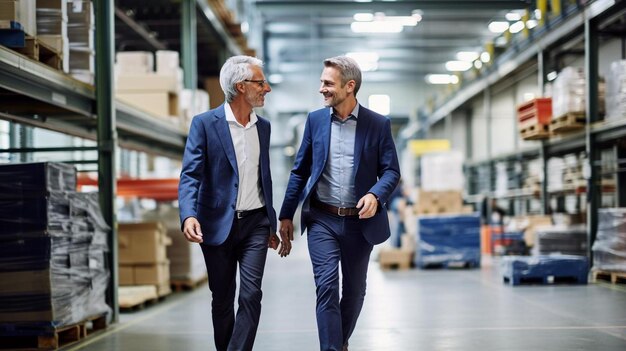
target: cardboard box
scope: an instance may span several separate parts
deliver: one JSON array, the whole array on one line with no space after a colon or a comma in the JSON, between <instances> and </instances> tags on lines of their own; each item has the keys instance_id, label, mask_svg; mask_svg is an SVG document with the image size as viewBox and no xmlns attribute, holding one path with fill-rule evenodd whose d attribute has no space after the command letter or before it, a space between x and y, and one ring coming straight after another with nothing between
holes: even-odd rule
<instances>
[{"instance_id":1,"label":"cardboard box","mask_svg":"<svg viewBox=\"0 0 626 351\"><path fill-rule=\"evenodd\" d=\"M178 98L177 94L166 92L134 92L128 93L116 92L116 98L126 103L142 110L156 117L166 119L170 116L178 116Z\"/></svg>"},{"instance_id":2,"label":"cardboard box","mask_svg":"<svg viewBox=\"0 0 626 351\"><path fill-rule=\"evenodd\" d=\"M209 109L213 109L221 105L225 100L225 96L223 91L219 83L219 77L210 77L205 80L205 89L208 93L209 97Z\"/></svg>"},{"instance_id":3,"label":"cardboard box","mask_svg":"<svg viewBox=\"0 0 626 351\"><path fill-rule=\"evenodd\" d=\"M176 75L158 75L153 73L145 74L136 74L120 73L116 78L116 92L128 93L131 92L167 92L178 93L179 89L178 81Z\"/></svg>"},{"instance_id":4,"label":"cardboard box","mask_svg":"<svg viewBox=\"0 0 626 351\"><path fill-rule=\"evenodd\" d=\"M7 21L14 21L21 24L25 33L33 36L37 34L37 27L35 1L31 0L0 0L0 21L6 20Z\"/></svg>"},{"instance_id":5,"label":"cardboard box","mask_svg":"<svg viewBox=\"0 0 626 351\"><path fill-rule=\"evenodd\" d=\"M47 270L33 271L0 272L0 295L6 295L29 292L36 293L50 293L52 290L51 277L51 273L49 269L45 269ZM68 283L70 282L70 278L68 276Z\"/></svg>"},{"instance_id":6,"label":"cardboard box","mask_svg":"<svg viewBox=\"0 0 626 351\"><path fill-rule=\"evenodd\" d=\"M166 246L171 244L171 240L168 238L162 225L157 222L140 224L136 226L132 225L120 224L118 233L119 251L119 262L126 264L136 264L140 263L151 264L167 261L166 250Z\"/></svg>"},{"instance_id":7,"label":"cardboard box","mask_svg":"<svg viewBox=\"0 0 626 351\"><path fill-rule=\"evenodd\" d=\"M415 210L417 214L431 214L454 213L462 213L464 212L462 195L460 191L451 190L447 191L425 191L420 189L418 192L418 198L415 202Z\"/></svg>"},{"instance_id":8,"label":"cardboard box","mask_svg":"<svg viewBox=\"0 0 626 351\"><path fill-rule=\"evenodd\" d=\"M131 51L127 52L118 52L116 55L116 69L119 74L128 73L133 74L148 73L154 71L154 57L151 52L141 51Z\"/></svg>"},{"instance_id":9,"label":"cardboard box","mask_svg":"<svg viewBox=\"0 0 626 351\"><path fill-rule=\"evenodd\" d=\"M119 264L119 285L169 285L170 279L169 261L166 261L153 264Z\"/></svg>"},{"instance_id":10,"label":"cardboard box","mask_svg":"<svg viewBox=\"0 0 626 351\"><path fill-rule=\"evenodd\" d=\"M169 261L164 262L152 265L138 265L134 266L134 279L135 285L165 285L166 283L169 285L170 278L169 265Z\"/></svg>"},{"instance_id":11,"label":"cardboard box","mask_svg":"<svg viewBox=\"0 0 626 351\"><path fill-rule=\"evenodd\" d=\"M180 68L180 63L179 54L177 51L163 50L157 50L156 53L156 69L157 73L169 75L172 72Z\"/></svg>"}]
</instances>

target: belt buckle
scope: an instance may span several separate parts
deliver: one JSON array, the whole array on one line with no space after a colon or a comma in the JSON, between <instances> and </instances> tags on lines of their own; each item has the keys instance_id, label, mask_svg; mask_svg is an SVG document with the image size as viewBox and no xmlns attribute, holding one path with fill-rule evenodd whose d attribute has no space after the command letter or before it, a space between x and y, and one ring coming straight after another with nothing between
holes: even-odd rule
<instances>
[{"instance_id":1,"label":"belt buckle","mask_svg":"<svg viewBox=\"0 0 626 351\"><path fill-rule=\"evenodd\" d=\"M244 211L236 211L236 218L238 219L242 219L244 217L243 212Z\"/></svg>"},{"instance_id":2,"label":"belt buckle","mask_svg":"<svg viewBox=\"0 0 626 351\"><path fill-rule=\"evenodd\" d=\"M346 216L346 213L344 211L348 209L345 207L338 207L337 215L342 217Z\"/></svg>"}]
</instances>

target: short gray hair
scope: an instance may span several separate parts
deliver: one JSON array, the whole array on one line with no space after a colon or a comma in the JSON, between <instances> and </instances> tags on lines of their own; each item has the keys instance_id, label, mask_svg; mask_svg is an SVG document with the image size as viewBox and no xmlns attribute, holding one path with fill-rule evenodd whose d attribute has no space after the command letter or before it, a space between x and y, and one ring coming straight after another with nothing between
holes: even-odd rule
<instances>
[{"instance_id":1,"label":"short gray hair","mask_svg":"<svg viewBox=\"0 0 626 351\"><path fill-rule=\"evenodd\" d=\"M252 65L260 67L263 67L263 63L260 59L250 56L240 55L231 57L225 62L220 71L219 81L227 102L232 102L238 93L235 87L236 84L251 78L253 77L253 72L251 68Z\"/></svg>"},{"instance_id":2,"label":"short gray hair","mask_svg":"<svg viewBox=\"0 0 626 351\"><path fill-rule=\"evenodd\" d=\"M353 80L355 81L354 95L356 96L357 93L360 88L362 80L362 76L360 68L357 62L353 59L347 56L335 56L337 57L328 58L324 60L324 67L333 67L338 69L341 75L341 82L343 87L348 81Z\"/></svg>"}]
</instances>

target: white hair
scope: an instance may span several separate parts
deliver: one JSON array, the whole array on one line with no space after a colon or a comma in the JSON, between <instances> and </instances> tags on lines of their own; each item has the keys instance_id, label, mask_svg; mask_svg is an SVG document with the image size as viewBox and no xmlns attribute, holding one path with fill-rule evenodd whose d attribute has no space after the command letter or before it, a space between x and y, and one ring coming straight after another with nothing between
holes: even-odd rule
<instances>
[{"instance_id":1,"label":"white hair","mask_svg":"<svg viewBox=\"0 0 626 351\"><path fill-rule=\"evenodd\" d=\"M235 86L236 84L253 77L253 73L251 66L263 67L263 63L260 59L250 56L240 55L231 57L225 62L220 71L220 85L225 95L227 102L232 102L238 94L237 90Z\"/></svg>"}]
</instances>

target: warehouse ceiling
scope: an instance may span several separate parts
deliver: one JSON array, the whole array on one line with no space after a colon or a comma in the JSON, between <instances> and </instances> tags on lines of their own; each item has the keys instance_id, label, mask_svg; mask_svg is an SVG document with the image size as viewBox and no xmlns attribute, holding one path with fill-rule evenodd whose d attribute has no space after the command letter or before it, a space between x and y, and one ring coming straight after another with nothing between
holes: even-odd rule
<instances>
[{"instance_id":1,"label":"warehouse ceiling","mask_svg":"<svg viewBox=\"0 0 626 351\"><path fill-rule=\"evenodd\" d=\"M285 79L294 74L306 74L319 71L324 58L354 52L370 52L378 56L377 69L364 73L364 80L393 82L398 81L423 81L426 75L449 73L445 67L445 62L456 59L456 54L460 51L482 52L486 42L493 39L495 34L489 31L488 24L495 20L504 21L506 14L512 10L528 9L530 1L511 0L507 1L474 1L470 0L450 1L442 0L408 1L370 1L364 0L346 1L248 0L256 7L252 21L262 24L262 46L269 73L280 74ZM399 33L355 33L351 28L356 13L372 14L375 18L420 15L422 20L414 26L404 26Z\"/></svg>"}]
</instances>

